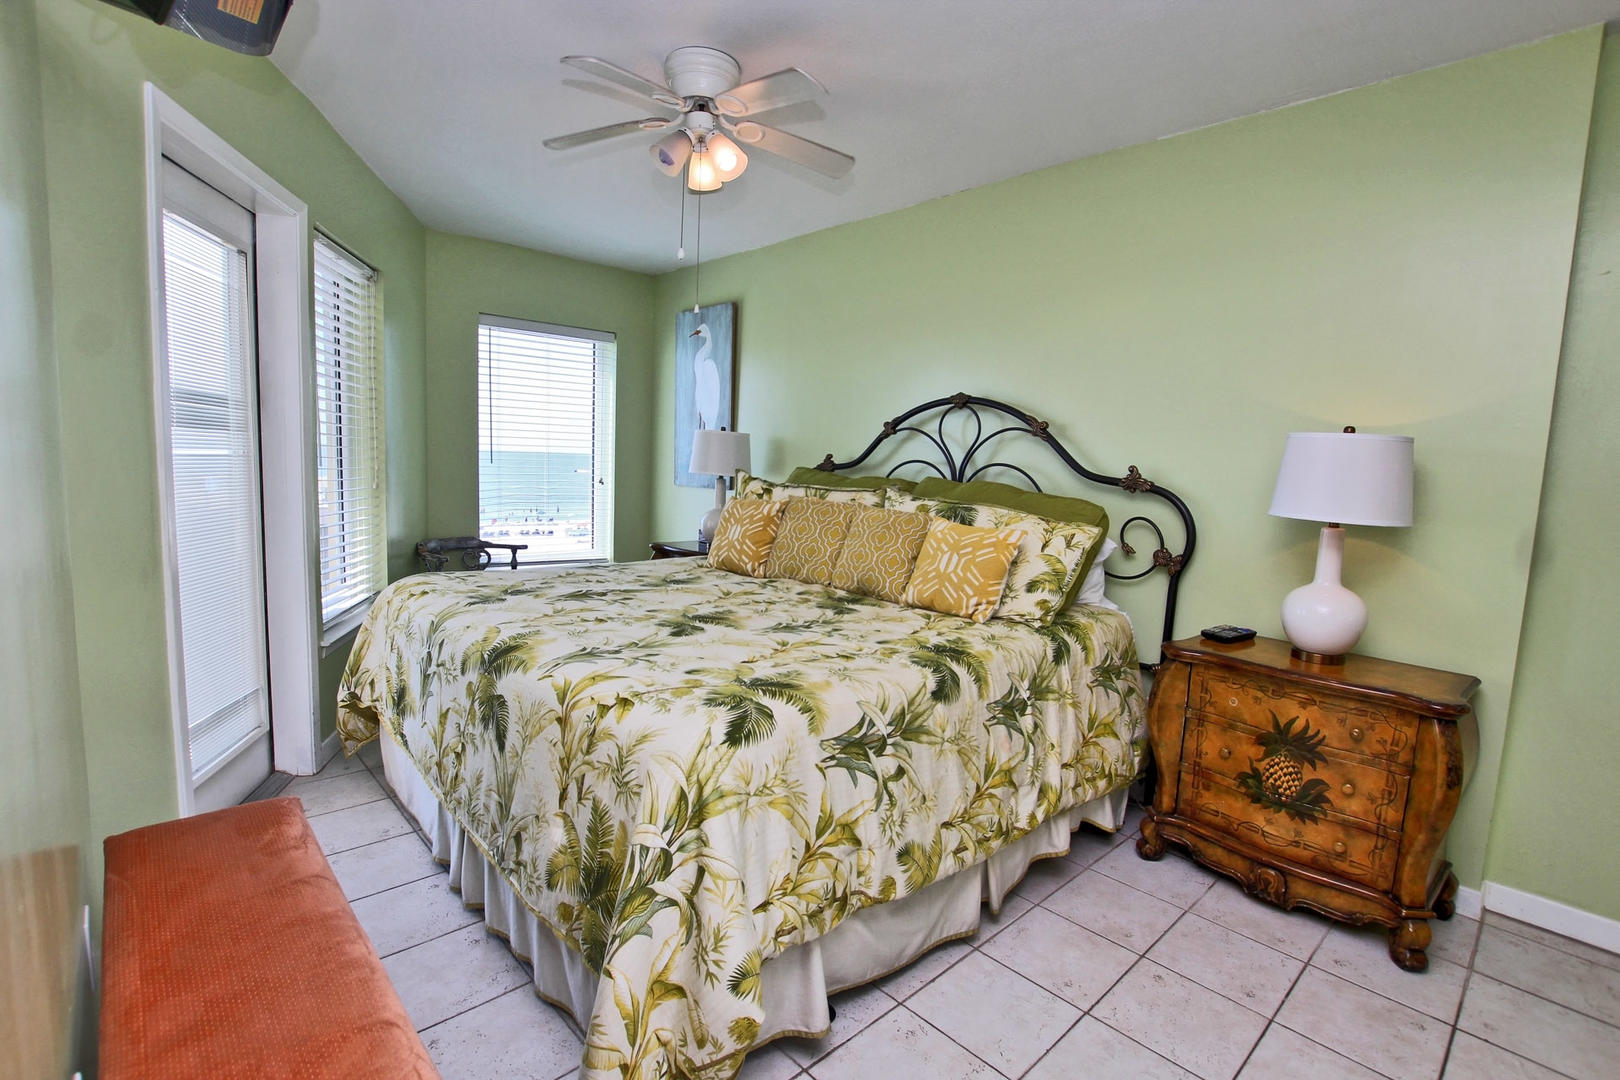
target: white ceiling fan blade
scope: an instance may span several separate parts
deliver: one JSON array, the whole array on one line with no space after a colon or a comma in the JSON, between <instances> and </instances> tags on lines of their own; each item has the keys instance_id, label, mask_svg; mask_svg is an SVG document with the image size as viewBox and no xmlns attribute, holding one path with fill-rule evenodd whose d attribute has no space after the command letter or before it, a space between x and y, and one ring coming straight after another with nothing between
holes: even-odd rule
<instances>
[{"instance_id":1,"label":"white ceiling fan blade","mask_svg":"<svg viewBox=\"0 0 1620 1080\"><path fill-rule=\"evenodd\" d=\"M597 57L578 55L561 57L561 62L647 97L661 104L674 108L684 108L684 100L667 87L647 79L629 70Z\"/></svg>"},{"instance_id":2,"label":"white ceiling fan blade","mask_svg":"<svg viewBox=\"0 0 1620 1080\"><path fill-rule=\"evenodd\" d=\"M714 98L716 105L723 114L731 116L744 116L799 103L826 94L826 89L809 74L797 68L789 68L739 85Z\"/></svg>"},{"instance_id":3,"label":"white ceiling fan blade","mask_svg":"<svg viewBox=\"0 0 1620 1080\"><path fill-rule=\"evenodd\" d=\"M632 120L547 139L542 144L545 148L553 150L564 150L606 139L643 130L659 130L674 123L675 119L654 117L650 117L639 120Z\"/></svg>"},{"instance_id":4,"label":"white ceiling fan blade","mask_svg":"<svg viewBox=\"0 0 1620 1080\"><path fill-rule=\"evenodd\" d=\"M775 128L744 120L733 127L735 138L747 144L788 159L831 178L837 179L847 174L856 161L852 156L812 141Z\"/></svg>"}]
</instances>

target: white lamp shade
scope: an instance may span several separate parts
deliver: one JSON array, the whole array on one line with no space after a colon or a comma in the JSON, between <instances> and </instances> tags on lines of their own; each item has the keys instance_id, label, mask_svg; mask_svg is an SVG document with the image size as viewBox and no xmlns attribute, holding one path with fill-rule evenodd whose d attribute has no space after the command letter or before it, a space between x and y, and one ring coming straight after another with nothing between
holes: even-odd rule
<instances>
[{"instance_id":1,"label":"white lamp shade","mask_svg":"<svg viewBox=\"0 0 1620 1080\"><path fill-rule=\"evenodd\" d=\"M684 130L678 130L663 137L649 149L657 166L665 175L672 177L681 174L693 152L691 140Z\"/></svg>"},{"instance_id":2,"label":"white lamp shade","mask_svg":"<svg viewBox=\"0 0 1620 1080\"><path fill-rule=\"evenodd\" d=\"M1342 524L1381 526L1411 526L1412 518L1413 439L1408 436L1355 433L1295 432L1287 436L1269 513L1276 516Z\"/></svg>"},{"instance_id":3,"label":"white lamp shade","mask_svg":"<svg viewBox=\"0 0 1620 1080\"><path fill-rule=\"evenodd\" d=\"M714 132L707 137L706 142L707 151L712 159L718 178L723 182L730 182L742 174L747 167L748 159L737 144L720 132Z\"/></svg>"},{"instance_id":4,"label":"white lamp shade","mask_svg":"<svg viewBox=\"0 0 1620 1080\"><path fill-rule=\"evenodd\" d=\"M691 473L730 477L739 469L745 470L750 468L750 434L716 429L701 429L694 432L689 469Z\"/></svg>"}]
</instances>

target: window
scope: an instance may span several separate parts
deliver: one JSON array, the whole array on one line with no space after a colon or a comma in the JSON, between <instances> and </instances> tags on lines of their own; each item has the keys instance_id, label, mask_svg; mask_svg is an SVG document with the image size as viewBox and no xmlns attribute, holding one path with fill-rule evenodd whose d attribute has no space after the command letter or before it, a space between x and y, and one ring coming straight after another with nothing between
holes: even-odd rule
<instances>
[{"instance_id":1,"label":"window","mask_svg":"<svg viewBox=\"0 0 1620 1080\"><path fill-rule=\"evenodd\" d=\"M616 346L613 334L484 315L480 317L478 351L479 432L479 536L486 541L528 545L519 555L521 562L610 559L612 548L612 458Z\"/></svg>"},{"instance_id":2,"label":"window","mask_svg":"<svg viewBox=\"0 0 1620 1080\"><path fill-rule=\"evenodd\" d=\"M314 313L316 360L317 484L322 643L327 645L357 624L371 598L386 584L385 486L381 354L379 339L380 310L376 272L325 237L317 236L314 246Z\"/></svg>"}]
</instances>

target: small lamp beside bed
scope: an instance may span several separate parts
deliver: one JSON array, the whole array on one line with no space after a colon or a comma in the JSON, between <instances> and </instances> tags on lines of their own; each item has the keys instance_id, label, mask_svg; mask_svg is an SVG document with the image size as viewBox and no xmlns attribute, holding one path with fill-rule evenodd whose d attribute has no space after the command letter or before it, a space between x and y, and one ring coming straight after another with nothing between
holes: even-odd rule
<instances>
[{"instance_id":1,"label":"small lamp beside bed","mask_svg":"<svg viewBox=\"0 0 1620 1080\"><path fill-rule=\"evenodd\" d=\"M1323 522L1313 582L1290 591L1282 607L1282 624L1296 659L1322 664L1341 664L1367 625L1367 607L1360 597L1340 583L1345 524L1406 527L1412 524L1413 439L1408 436L1362 434L1347 426L1342 433L1300 432L1288 434L1270 509L1270 515Z\"/></svg>"},{"instance_id":2,"label":"small lamp beside bed","mask_svg":"<svg viewBox=\"0 0 1620 1080\"><path fill-rule=\"evenodd\" d=\"M711 474L716 476L716 498L714 507L705 514L700 521L698 535L700 546L706 547L712 540L726 501L727 485L737 471L751 469L750 434L719 429L701 429L694 432L689 472L700 474Z\"/></svg>"}]
</instances>

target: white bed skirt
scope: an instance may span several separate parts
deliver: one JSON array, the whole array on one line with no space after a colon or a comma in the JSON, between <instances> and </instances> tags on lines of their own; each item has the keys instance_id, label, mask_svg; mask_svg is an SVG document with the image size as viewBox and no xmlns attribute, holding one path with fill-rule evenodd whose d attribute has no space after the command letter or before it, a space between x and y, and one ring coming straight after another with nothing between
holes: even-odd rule
<instances>
[{"instance_id":1,"label":"white bed skirt","mask_svg":"<svg viewBox=\"0 0 1620 1080\"><path fill-rule=\"evenodd\" d=\"M818 939L788 949L762 965L764 1017L756 1046L787 1035L822 1036L830 1027L828 996L894 972L937 945L976 933L983 902L998 913L1003 899L1036 860L1067 853L1071 835L1084 821L1113 832L1125 821L1127 791L1122 789L1053 818L982 863L938 882L912 896L858 912ZM569 1012L583 1030L588 1024L596 994L597 976L585 967L578 952L568 947L530 912L452 817L443 810L407 755L384 734L380 739L386 779L431 840L434 858L449 865L450 883L469 907L481 906L486 927L506 939L515 955L532 964L536 989L542 997Z\"/></svg>"}]
</instances>

